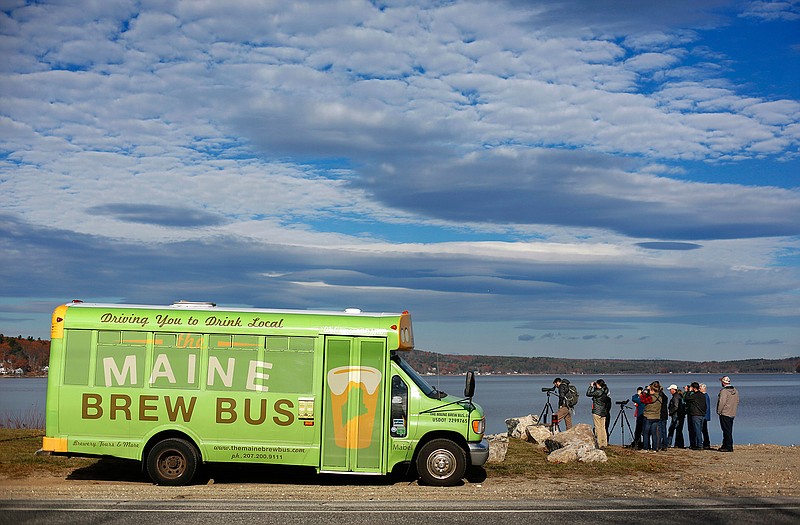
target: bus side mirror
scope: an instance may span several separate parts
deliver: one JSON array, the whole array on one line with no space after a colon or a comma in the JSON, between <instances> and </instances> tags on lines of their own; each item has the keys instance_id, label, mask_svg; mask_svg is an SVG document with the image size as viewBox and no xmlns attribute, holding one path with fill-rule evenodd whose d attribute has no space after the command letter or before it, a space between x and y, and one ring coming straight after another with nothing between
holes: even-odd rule
<instances>
[{"instance_id":1,"label":"bus side mirror","mask_svg":"<svg viewBox=\"0 0 800 525\"><path fill-rule=\"evenodd\" d=\"M464 397L468 398L472 398L474 396L475 386L475 375L474 371L467 371L466 376L466 382L464 392Z\"/></svg>"}]
</instances>

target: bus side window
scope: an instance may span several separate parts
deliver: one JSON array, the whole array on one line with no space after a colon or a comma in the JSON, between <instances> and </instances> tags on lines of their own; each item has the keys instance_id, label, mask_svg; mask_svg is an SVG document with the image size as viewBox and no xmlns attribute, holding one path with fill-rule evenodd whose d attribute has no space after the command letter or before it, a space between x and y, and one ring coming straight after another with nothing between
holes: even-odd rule
<instances>
[{"instance_id":1,"label":"bus side window","mask_svg":"<svg viewBox=\"0 0 800 525\"><path fill-rule=\"evenodd\" d=\"M391 393L391 419L390 436L402 438L407 435L408 394L408 386L399 375L392 376Z\"/></svg>"}]
</instances>

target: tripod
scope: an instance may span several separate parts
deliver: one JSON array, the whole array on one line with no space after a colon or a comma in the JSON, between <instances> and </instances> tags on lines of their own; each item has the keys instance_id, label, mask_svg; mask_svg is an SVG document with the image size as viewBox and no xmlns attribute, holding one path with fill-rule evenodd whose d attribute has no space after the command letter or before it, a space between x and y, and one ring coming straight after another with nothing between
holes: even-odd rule
<instances>
[{"instance_id":1,"label":"tripod","mask_svg":"<svg viewBox=\"0 0 800 525\"><path fill-rule=\"evenodd\" d=\"M620 425L622 436L622 445L625 446L625 439L624 435L626 425L632 437L634 433L631 428L625 409L630 409L632 408L627 406L627 401L623 402L618 402L619 407L619 411L615 419L609 432L609 442L614 429L621 419L625 426L621 422Z\"/></svg>"},{"instance_id":2,"label":"tripod","mask_svg":"<svg viewBox=\"0 0 800 525\"><path fill-rule=\"evenodd\" d=\"M550 401L550 397L553 392L553 389L543 389L547 394L547 399L539 417L539 424L548 426L550 431L553 432L559 428L559 422L557 414L554 410ZM548 417L551 417L552 422L549 424L547 423Z\"/></svg>"}]
</instances>

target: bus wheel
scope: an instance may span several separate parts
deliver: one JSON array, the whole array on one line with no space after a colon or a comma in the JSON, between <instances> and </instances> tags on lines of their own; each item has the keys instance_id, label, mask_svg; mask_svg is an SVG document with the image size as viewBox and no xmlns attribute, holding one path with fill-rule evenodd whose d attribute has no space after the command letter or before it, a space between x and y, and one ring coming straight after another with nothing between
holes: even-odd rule
<instances>
[{"instance_id":1,"label":"bus wheel","mask_svg":"<svg viewBox=\"0 0 800 525\"><path fill-rule=\"evenodd\" d=\"M159 442L152 447L147 456L147 473L157 485L176 486L189 484L197 471L200 460L199 453L193 445L184 439L170 438Z\"/></svg>"},{"instance_id":2,"label":"bus wheel","mask_svg":"<svg viewBox=\"0 0 800 525\"><path fill-rule=\"evenodd\" d=\"M434 439L422 447L417 458L417 470L422 481L426 484L436 486L452 486L458 484L464 476L467 464L466 454L462 448L452 441L445 439Z\"/></svg>"}]
</instances>

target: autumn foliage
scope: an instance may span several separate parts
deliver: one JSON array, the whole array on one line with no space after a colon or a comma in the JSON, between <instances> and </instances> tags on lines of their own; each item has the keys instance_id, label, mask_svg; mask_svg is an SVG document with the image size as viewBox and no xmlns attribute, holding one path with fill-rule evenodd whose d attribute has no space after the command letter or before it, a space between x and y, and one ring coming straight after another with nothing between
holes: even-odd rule
<instances>
[{"instance_id":1,"label":"autumn foliage","mask_svg":"<svg viewBox=\"0 0 800 525\"><path fill-rule=\"evenodd\" d=\"M32 374L33 375L42 373L44 368L49 365L49 359L50 341L38 339L34 340L32 337L24 338L22 336L12 337L0 334L0 368L12 371L20 369L27 375Z\"/></svg>"}]
</instances>

